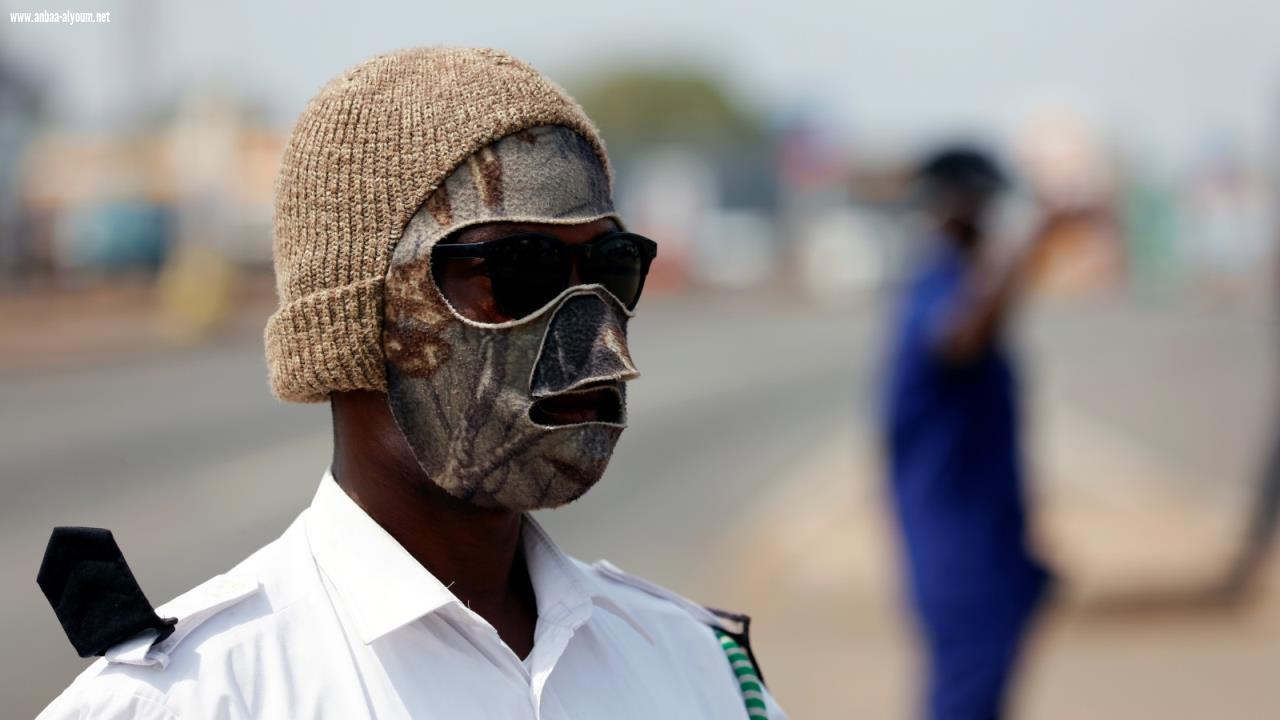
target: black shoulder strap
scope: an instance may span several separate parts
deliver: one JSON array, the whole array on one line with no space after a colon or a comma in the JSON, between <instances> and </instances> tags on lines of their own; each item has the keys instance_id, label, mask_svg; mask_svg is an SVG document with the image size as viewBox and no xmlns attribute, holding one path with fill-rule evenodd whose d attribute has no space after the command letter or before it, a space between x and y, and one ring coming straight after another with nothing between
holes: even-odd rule
<instances>
[{"instance_id":1,"label":"black shoulder strap","mask_svg":"<svg viewBox=\"0 0 1280 720\"><path fill-rule=\"evenodd\" d=\"M735 613L707 606L706 609L724 622L719 629L734 640L747 654L762 685L765 685L762 669L751 648L749 633L751 619L749 615Z\"/></svg>"},{"instance_id":2,"label":"black shoulder strap","mask_svg":"<svg viewBox=\"0 0 1280 720\"><path fill-rule=\"evenodd\" d=\"M51 605L67 636L80 657L103 655L111 647L149 629L157 630L157 640L163 639L173 632L176 619L159 617L143 593L109 530L89 527L54 527L36 581Z\"/></svg>"}]
</instances>

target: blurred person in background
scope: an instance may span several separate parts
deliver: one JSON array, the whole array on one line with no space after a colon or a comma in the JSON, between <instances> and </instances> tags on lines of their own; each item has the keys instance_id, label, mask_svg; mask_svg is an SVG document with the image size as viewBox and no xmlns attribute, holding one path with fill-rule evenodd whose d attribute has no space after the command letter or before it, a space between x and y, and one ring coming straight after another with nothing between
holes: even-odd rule
<instances>
[{"instance_id":1,"label":"blurred person in background","mask_svg":"<svg viewBox=\"0 0 1280 720\"><path fill-rule=\"evenodd\" d=\"M285 151L275 199L275 264L280 307L267 324L266 343L272 390L282 401L330 403L334 438L333 458L311 504L284 534L233 569L157 610L176 622L86 653L105 654L45 711L43 718L782 718L749 657L745 618L709 610L603 562L587 565L562 553L527 512L571 503L600 480L626 422L625 383L637 377L625 334L657 246L624 230L613 204L609 164L598 132L573 99L529 66L499 51L432 48L396 52L361 63L328 83L303 111Z\"/></svg>"},{"instance_id":2,"label":"blurred person in background","mask_svg":"<svg viewBox=\"0 0 1280 720\"><path fill-rule=\"evenodd\" d=\"M1005 343L1005 326L1019 299L1019 291L1058 216L1053 213L1012 255L990 240L993 209L1009 181L993 159L978 149L957 145L934 154L920 166L914 187L928 226L928 253L907 286L897 318L888 389L886 438L892 502L904 543L909 588L928 661L927 716L936 720L987 720L1003 716L1007 691L1025 633L1051 582L1050 574L1028 547L1017 372Z\"/></svg>"}]
</instances>

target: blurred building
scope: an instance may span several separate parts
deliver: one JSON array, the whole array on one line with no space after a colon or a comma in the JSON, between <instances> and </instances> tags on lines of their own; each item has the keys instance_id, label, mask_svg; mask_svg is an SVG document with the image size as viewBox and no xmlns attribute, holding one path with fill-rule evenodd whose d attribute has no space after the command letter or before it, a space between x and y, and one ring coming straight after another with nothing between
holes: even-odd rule
<instances>
[{"instance_id":1,"label":"blurred building","mask_svg":"<svg viewBox=\"0 0 1280 720\"><path fill-rule=\"evenodd\" d=\"M23 185L14 196L28 222L10 241L56 280L65 281L123 271L155 272L178 244L196 244L244 265L269 264L273 182L284 140L283 133L263 128L227 97L206 93L190 96L165 123L120 134L89 134L45 127L33 140L22 164Z\"/></svg>"},{"instance_id":2,"label":"blurred building","mask_svg":"<svg viewBox=\"0 0 1280 720\"><path fill-rule=\"evenodd\" d=\"M1184 210L1180 242L1194 282L1217 288L1228 289L1257 280L1260 274L1270 276L1268 257L1274 252L1276 209L1275 196L1265 173L1228 144L1222 144L1207 151L1187 176L1181 199Z\"/></svg>"}]
</instances>

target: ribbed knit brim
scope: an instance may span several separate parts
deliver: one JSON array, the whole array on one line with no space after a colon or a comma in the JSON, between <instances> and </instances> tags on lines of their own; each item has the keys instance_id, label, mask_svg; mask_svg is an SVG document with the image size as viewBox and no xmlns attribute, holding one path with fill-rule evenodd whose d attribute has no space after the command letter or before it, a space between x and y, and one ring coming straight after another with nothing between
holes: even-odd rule
<instances>
[{"instance_id":1,"label":"ribbed knit brim","mask_svg":"<svg viewBox=\"0 0 1280 720\"><path fill-rule=\"evenodd\" d=\"M604 144L584 112L564 91L524 63L500 51L483 49L417 48L379 56L354 67L328 83L304 109L286 147L276 187L274 254L279 308L267 323L265 345L272 392L283 401L320 402L335 390L386 389L381 338L384 283L393 249L409 219L453 169L481 148L508 135L537 126L564 125L587 137L608 168Z\"/></svg>"}]
</instances>

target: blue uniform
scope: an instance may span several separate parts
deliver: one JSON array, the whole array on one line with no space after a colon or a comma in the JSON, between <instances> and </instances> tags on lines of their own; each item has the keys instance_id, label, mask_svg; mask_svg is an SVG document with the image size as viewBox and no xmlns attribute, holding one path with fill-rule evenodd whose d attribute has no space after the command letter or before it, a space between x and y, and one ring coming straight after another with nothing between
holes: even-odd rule
<instances>
[{"instance_id":1,"label":"blue uniform","mask_svg":"<svg viewBox=\"0 0 1280 720\"><path fill-rule=\"evenodd\" d=\"M936 331L964 290L966 263L957 252L943 248L911 284L902 305L892 362L887 415L891 495L904 539L911 591L930 658L929 712L933 720L988 720L999 716L1006 680L1012 670L1021 635L1047 585L1048 574L1026 549L1016 377L1000 343L964 365L945 363L935 352Z\"/></svg>"}]
</instances>

